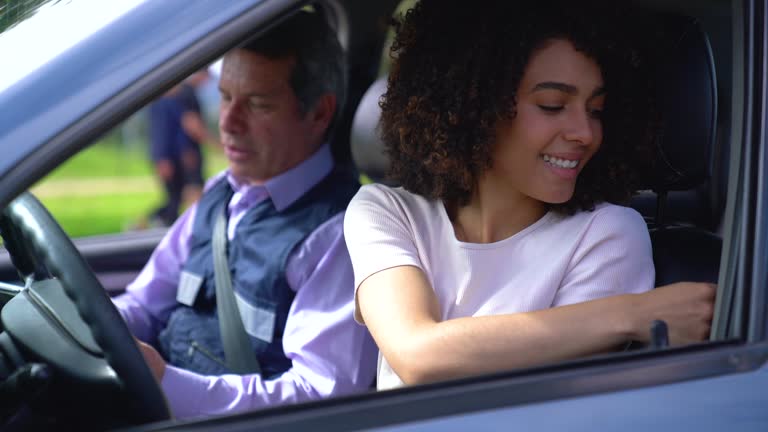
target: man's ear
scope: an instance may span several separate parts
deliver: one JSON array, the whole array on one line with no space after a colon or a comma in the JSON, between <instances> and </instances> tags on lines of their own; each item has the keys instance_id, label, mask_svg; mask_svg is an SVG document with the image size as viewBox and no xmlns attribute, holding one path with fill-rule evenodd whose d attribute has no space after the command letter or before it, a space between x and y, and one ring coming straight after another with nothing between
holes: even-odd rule
<instances>
[{"instance_id":1,"label":"man's ear","mask_svg":"<svg viewBox=\"0 0 768 432\"><path fill-rule=\"evenodd\" d=\"M334 117L337 103L336 96L330 93L325 93L316 101L314 106L308 115L312 125L313 132L321 136L324 135Z\"/></svg>"}]
</instances>

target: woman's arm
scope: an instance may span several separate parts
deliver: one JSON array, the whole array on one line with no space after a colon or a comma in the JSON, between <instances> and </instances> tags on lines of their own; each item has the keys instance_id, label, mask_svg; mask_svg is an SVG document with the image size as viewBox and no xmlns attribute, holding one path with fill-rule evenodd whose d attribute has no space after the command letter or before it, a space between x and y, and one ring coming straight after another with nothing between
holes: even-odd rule
<instances>
[{"instance_id":1,"label":"woman's arm","mask_svg":"<svg viewBox=\"0 0 768 432\"><path fill-rule=\"evenodd\" d=\"M400 266L381 271L368 277L358 288L358 301L361 314L382 353L398 376L408 385L506 370L565 360L612 349L629 340L648 341L650 324L654 319L664 319L669 325L671 343L678 344L703 340L708 335L715 289L712 284L682 283L659 288L643 294L621 295L533 312L491 316L459 318L440 322L437 299L423 272L413 266Z\"/></svg>"},{"instance_id":2,"label":"woman's arm","mask_svg":"<svg viewBox=\"0 0 768 432\"><path fill-rule=\"evenodd\" d=\"M613 350L630 340L648 341L651 321L662 318L669 326L671 342L676 344L702 340L708 333L715 286L702 284L678 284L651 290L653 277L650 247L643 219L621 218L628 213L613 209L597 220L582 240L554 303L557 307L534 312L452 319L441 322L442 316L434 290L424 272L415 239L420 220L426 218L414 210L418 204L406 202L408 194L380 186L364 186L349 206L345 221L346 240L355 270L358 320L366 324L387 361L401 379L408 384L461 377L559 361ZM647 270L638 273L637 266Z\"/></svg>"}]
</instances>

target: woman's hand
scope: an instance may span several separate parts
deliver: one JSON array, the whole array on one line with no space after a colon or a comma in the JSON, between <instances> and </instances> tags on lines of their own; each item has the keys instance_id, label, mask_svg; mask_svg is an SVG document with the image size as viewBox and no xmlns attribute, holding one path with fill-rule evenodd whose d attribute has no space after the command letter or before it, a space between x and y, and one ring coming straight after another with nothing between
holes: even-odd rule
<instances>
[{"instance_id":1,"label":"woman's hand","mask_svg":"<svg viewBox=\"0 0 768 432\"><path fill-rule=\"evenodd\" d=\"M670 344L678 345L703 341L709 337L717 285L707 283L681 282L660 287L635 297L632 311L635 321L635 339L644 342L650 342L650 328L652 320L664 320L668 327Z\"/></svg>"}]
</instances>

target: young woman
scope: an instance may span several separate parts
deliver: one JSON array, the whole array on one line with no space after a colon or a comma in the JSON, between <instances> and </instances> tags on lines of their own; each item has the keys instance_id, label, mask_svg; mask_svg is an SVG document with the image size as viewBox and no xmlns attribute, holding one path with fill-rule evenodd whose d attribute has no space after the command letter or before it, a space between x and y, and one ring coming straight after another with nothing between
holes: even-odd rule
<instances>
[{"instance_id":1,"label":"young woman","mask_svg":"<svg viewBox=\"0 0 768 432\"><path fill-rule=\"evenodd\" d=\"M648 341L650 324L655 318L667 321L673 345L703 340L708 334L715 290L713 285L685 283L655 288L651 247L645 223L636 211L619 205L629 197L640 170L648 169L655 122L650 81L638 54L624 45L619 32L609 28L620 20L597 21L606 11L597 13L583 2L539 0L534 2L485 1L471 6L459 1L423 0L406 15L393 46L394 65L382 103L382 135L393 163L391 176L403 187L363 186L348 208L345 220L345 236L354 266L358 321L367 325L380 349L379 389L531 366L618 349L631 340Z\"/></svg>"}]
</instances>

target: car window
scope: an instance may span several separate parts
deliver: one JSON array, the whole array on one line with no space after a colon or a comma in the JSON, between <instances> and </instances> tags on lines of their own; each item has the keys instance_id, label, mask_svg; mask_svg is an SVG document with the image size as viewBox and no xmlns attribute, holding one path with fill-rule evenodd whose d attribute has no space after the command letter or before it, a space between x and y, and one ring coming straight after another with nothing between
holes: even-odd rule
<instances>
[{"instance_id":1,"label":"car window","mask_svg":"<svg viewBox=\"0 0 768 432\"><path fill-rule=\"evenodd\" d=\"M152 228L167 228L173 219L161 219L154 215L168 200L168 193L159 177L151 156L150 133L150 104L117 126L35 184L31 190L45 205L72 238L137 231ZM200 104L202 119L206 128L213 135L201 145L203 181L226 167L226 161L218 145L216 127L218 111L217 67L212 65L204 80L193 90ZM185 201L176 213L182 212L192 201Z\"/></svg>"},{"instance_id":2,"label":"car window","mask_svg":"<svg viewBox=\"0 0 768 432\"><path fill-rule=\"evenodd\" d=\"M731 11L726 3L712 3L700 8L689 8L677 6L644 5L649 11L649 25L644 39L651 60L660 75L657 96L665 124L659 138L658 173L650 169L642 175L663 180L646 183L649 190L636 196L630 205L644 216L653 245L657 287L686 280L699 280L717 283L721 274L722 226L727 223L725 208L728 197L724 186L729 180L727 159L730 151L731 106L727 96L732 94L731 72L739 67L732 62ZM381 160L371 162L382 149L379 134L369 123L371 133L358 142L368 142L368 154L360 149L361 160L371 167L369 178L381 178ZM379 116L379 97L386 87L377 82L369 91L378 91L363 98L358 116L363 119ZM390 30L384 46L379 77L385 77L389 69L389 47L392 42ZM683 61L657 48L663 43L692 55ZM678 39L674 34L678 20L691 30ZM687 85L670 84L668 77L688 76ZM682 170L664 177L663 171L667 166L686 166ZM681 135L676 135L680 122L695 118ZM403 1L394 15L399 15L416 3ZM697 146L698 161L683 149L690 145ZM698 113L685 106L697 99ZM719 302L718 313L728 308Z\"/></svg>"},{"instance_id":3,"label":"car window","mask_svg":"<svg viewBox=\"0 0 768 432\"><path fill-rule=\"evenodd\" d=\"M403 426L402 430L417 429L435 420L438 431L456 419L460 429L477 425L498 426L500 410L505 425L526 418L532 423L543 420L552 430L582 424L574 430L591 430L583 413L611 405L617 413L642 423L652 414L674 405L676 410L659 416L684 430L694 415L691 407L727 406L752 420L757 416L743 406L753 406L758 395L748 390L748 381L759 381L765 354L761 344L744 344L750 331L749 343L763 341L762 333L754 331L755 326L764 326L762 284L766 278L757 247L766 244L757 234L765 232L764 222L757 217L764 205L757 191L765 181L756 161L765 144L752 134L764 129L764 119L750 110L756 94L750 94L752 66L755 59L745 46L753 28L745 25L744 3L765 5L765 1L674 1L633 1L663 16L684 16L697 23L709 39L716 79L716 127L710 159L712 171L704 181L687 188L656 193L649 188L630 203L644 216L654 247L657 276L669 273L663 263L696 263L706 254L707 277L720 282L716 320L723 328L709 342L671 351L662 346L641 346L588 358L458 380L452 380L304 406L300 417L292 407L228 420L246 430L268 430L276 424L300 429L334 424L348 430ZM136 232L168 225L150 216L164 202L166 193L150 153L150 107L163 96L155 94L146 105L110 129L33 185L30 190L41 200L71 237L77 238ZM362 41L356 18L364 15L353 0L331 2L341 18L337 22L354 64L351 94L363 95L371 82L388 74L393 30ZM22 34L24 21L51 8L79 2L40 1L0 2L0 32ZM149 254L149 247L129 269L111 266L94 253L95 270L107 289L121 290L134 276ZM197 90L207 128L215 132L218 109L215 62L207 86ZM227 165L216 143L203 146L203 179L209 179ZM624 425L624 419L607 414L596 423L611 429ZM5 73L0 67L0 84L23 78L27 72ZM394 11L396 17L414 5L417 0L403 0ZM729 404L721 394L723 387L736 396ZM103 246L121 245L116 237L108 237ZM203 60L185 58L187 70ZM180 78L165 85L165 91L184 80ZM364 183L373 183L363 170L359 171ZM678 407L675 403L688 398L694 402ZM538 407L527 417L522 414L530 406ZM382 56L371 61L370 48ZM699 155L698 151L681 155L683 159ZM717 426L726 416L711 419ZM671 234L663 244L655 240ZM652 406L650 413L636 406ZM125 257L108 256L116 263ZM348 110L354 115L356 99ZM677 232L696 232L692 237Z\"/></svg>"},{"instance_id":4,"label":"car window","mask_svg":"<svg viewBox=\"0 0 768 432\"><path fill-rule=\"evenodd\" d=\"M646 218L653 239L669 235L679 247L666 249L663 243L653 245L659 274L670 270L664 264L687 262L709 256L702 268L708 271L708 279L720 282L716 317L727 321L708 344L655 356L653 347L576 364L557 364L547 368L414 388L344 404L331 405L309 412L305 419L296 419L292 413L277 413L263 423L256 418L248 425L255 429L289 425L298 428L319 424L342 424L350 430L464 430L471 427L502 428L510 424L536 425L544 430L616 430L653 425L662 429L731 427L735 420L723 417L722 412L738 412L745 416L739 424L748 430L762 430L766 416L744 406L766 398L750 391L749 379L759 379L764 373L764 346L743 344L749 333L749 341L764 340L765 249L754 250L751 241L764 246L763 233L751 231L765 223L760 214L763 205L755 202L766 181L753 158L765 150L764 117L755 118L751 102L764 100L764 79L762 42L765 34L765 2L650 2L634 2L667 16L680 14L689 17L705 32L715 61L710 72L706 67L681 74L692 82L712 71L716 77L716 88L709 87L694 95L673 97L671 101L685 107L680 111L691 115L698 107L690 106L705 93L716 99L712 142L712 151L706 159L713 169L698 186L641 197L632 203ZM735 364L754 358L750 371L740 371L708 362L729 351ZM717 405L718 416L701 416L698 407ZM678 228L692 229L703 235L674 237ZM385 56L378 76L387 75ZM694 124L688 131L700 131L703 123ZM498 412L497 406L508 406L506 415ZM349 414L342 421L337 414L345 409ZM383 423L396 425L391 428L376 429ZM719 399L713 392L730 391ZM584 414L596 408L601 414ZM746 353L759 351L755 358ZM721 256L719 241L724 241ZM678 253L664 256L672 249Z\"/></svg>"}]
</instances>

